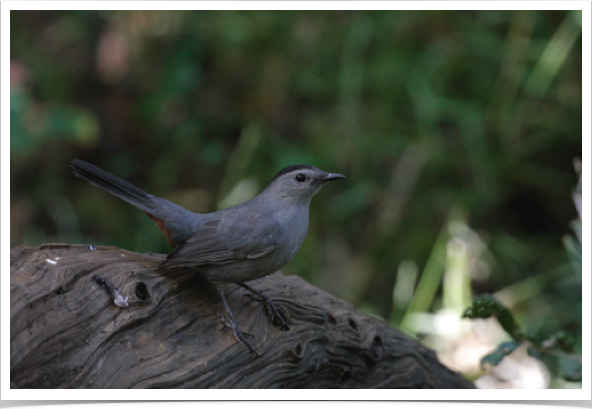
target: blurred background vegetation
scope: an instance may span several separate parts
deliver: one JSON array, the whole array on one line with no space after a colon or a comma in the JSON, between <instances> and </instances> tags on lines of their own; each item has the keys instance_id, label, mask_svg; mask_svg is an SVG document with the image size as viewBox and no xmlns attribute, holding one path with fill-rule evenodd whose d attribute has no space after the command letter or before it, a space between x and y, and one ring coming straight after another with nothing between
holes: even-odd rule
<instances>
[{"instance_id":1,"label":"blurred background vegetation","mask_svg":"<svg viewBox=\"0 0 592 409\"><path fill-rule=\"evenodd\" d=\"M573 195L579 176L573 162L582 153L582 72L581 11L314 11L275 12L193 11L11 11L11 246L56 242L114 245L137 252L172 252L160 232L141 211L74 177L67 166L73 157L87 160L149 191L197 212L213 211L251 198L286 164L307 163L349 178L326 188L312 201L310 233L297 257L282 271L298 275L416 337L438 352L441 360L487 387L581 387L578 383L564 382L539 361L518 350L495 368L479 368L479 359L508 337L494 320L472 321L460 318L474 296L489 292L511 309L524 331L545 337L562 329L575 336L575 354L581 354L581 260L577 264L578 237L570 226L578 217Z\"/></svg>"}]
</instances>

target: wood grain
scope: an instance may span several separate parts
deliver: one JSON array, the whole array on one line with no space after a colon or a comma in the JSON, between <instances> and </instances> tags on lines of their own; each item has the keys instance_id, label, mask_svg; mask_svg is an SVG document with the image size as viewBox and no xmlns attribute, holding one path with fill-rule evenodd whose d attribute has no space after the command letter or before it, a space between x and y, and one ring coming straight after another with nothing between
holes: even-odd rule
<instances>
[{"instance_id":1,"label":"wood grain","mask_svg":"<svg viewBox=\"0 0 592 409\"><path fill-rule=\"evenodd\" d=\"M274 301L285 312L290 331L282 331L270 323L263 306L238 285L228 286L227 297L242 331L252 335L251 342L260 355L257 359L242 345L238 343L218 315L224 312L221 301L213 288L196 274L188 273L164 276L155 269L165 256L153 254L139 254L112 247L99 247L92 251L88 245L47 244L37 247L20 246L11 250L11 384L13 388L473 388L472 384L440 363L434 353L395 329L358 311L348 304L294 276L286 277L279 272L249 283ZM111 281L128 299L128 307L117 307L108 292L94 280L93 275Z\"/></svg>"}]
</instances>

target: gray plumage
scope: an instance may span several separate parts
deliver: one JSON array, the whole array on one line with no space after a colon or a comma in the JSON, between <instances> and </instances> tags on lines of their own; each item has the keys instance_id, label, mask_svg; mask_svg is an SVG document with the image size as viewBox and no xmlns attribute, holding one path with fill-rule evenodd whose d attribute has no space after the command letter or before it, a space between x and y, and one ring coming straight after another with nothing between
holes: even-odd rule
<instances>
[{"instance_id":1,"label":"gray plumage","mask_svg":"<svg viewBox=\"0 0 592 409\"><path fill-rule=\"evenodd\" d=\"M340 174L326 173L311 165L292 165L281 170L261 193L249 201L217 212L202 214L196 214L164 199L154 196L91 164L75 159L71 165L75 175L109 192L144 211L159 227L171 245L177 247L160 266L161 269L186 269L195 271L215 286L222 299L231 322L227 324L232 328L236 339L247 345L252 352L256 352L240 331L223 292L227 284L236 283L254 293L265 303L273 323L276 319L287 329L286 323L280 312L266 296L244 283L271 274L290 262L299 250L308 230L309 206L312 198L326 182L346 177Z\"/></svg>"}]
</instances>

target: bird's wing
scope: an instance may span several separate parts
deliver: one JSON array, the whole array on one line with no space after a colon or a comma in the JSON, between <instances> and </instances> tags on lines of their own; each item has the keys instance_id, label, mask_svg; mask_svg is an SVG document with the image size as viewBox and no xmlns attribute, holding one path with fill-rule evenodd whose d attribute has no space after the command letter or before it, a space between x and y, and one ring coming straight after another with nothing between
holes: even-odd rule
<instances>
[{"instance_id":1,"label":"bird's wing","mask_svg":"<svg viewBox=\"0 0 592 409\"><path fill-rule=\"evenodd\" d=\"M273 218L263 216L259 214L254 214L245 218L237 220L222 217L207 221L188 239L175 250L161 266L166 268L187 267L196 267L206 265L224 264L245 259L254 259L265 256L277 248L281 240L282 230L280 224Z\"/></svg>"}]
</instances>

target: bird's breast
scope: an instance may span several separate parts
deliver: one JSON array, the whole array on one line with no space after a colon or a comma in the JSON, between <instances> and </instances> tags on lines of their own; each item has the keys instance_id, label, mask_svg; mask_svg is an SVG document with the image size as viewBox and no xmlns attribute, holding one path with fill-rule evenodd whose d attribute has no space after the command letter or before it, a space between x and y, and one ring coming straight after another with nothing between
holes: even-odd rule
<instances>
[{"instance_id":1,"label":"bird's breast","mask_svg":"<svg viewBox=\"0 0 592 409\"><path fill-rule=\"evenodd\" d=\"M283 233L282 238L283 243L282 247L286 258L286 263L292 259L298 252L306 236L309 222L309 215L308 208L304 210L303 209L285 209L285 211L275 216L282 226Z\"/></svg>"}]
</instances>

